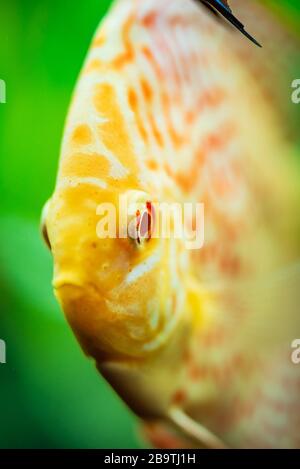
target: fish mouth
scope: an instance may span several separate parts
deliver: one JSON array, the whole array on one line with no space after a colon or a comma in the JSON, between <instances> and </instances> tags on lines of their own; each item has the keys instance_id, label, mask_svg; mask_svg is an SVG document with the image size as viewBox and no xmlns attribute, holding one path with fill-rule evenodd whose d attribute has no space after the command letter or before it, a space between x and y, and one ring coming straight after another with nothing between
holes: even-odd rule
<instances>
[{"instance_id":1,"label":"fish mouth","mask_svg":"<svg viewBox=\"0 0 300 469\"><path fill-rule=\"evenodd\" d=\"M55 296L60 304L65 314L69 311L72 305L81 301L85 294L83 286L76 282L68 280L57 280L53 282L53 288Z\"/></svg>"},{"instance_id":2,"label":"fish mouth","mask_svg":"<svg viewBox=\"0 0 300 469\"><path fill-rule=\"evenodd\" d=\"M90 297L93 297L94 301L101 300L105 302L106 298L92 283L87 284L73 279L58 279L53 281L53 286L54 292L60 303L73 303L79 301L83 302Z\"/></svg>"},{"instance_id":3,"label":"fish mouth","mask_svg":"<svg viewBox=\"0 0 300 469\"><path fill-rule=\"evenodd\" d=\"M92 284L80 284L69 279L62 279L54 281L54 289L55 295L67 320L82 348L87 355L93 357L98 366L107 361L124 360L128 355L128 350L127 343L131 344L131 339L128 335L126 327L123 318L113 314L108 310L106 298Z\"/></svg>"},{"instance_id":4,"label":"fish mouth","mask_svg":"<svg viewBox=\"0 0 300 469\"><path fill-rule=\"evenodd\" d=\"M68 288L73 288L82 290L83 286L83 285L78 282L73 281L75 280L71 280L57 279L59 280L54 280L52 284L54 290L57 291L65 287Z\"/></svg>"}]
</instances>

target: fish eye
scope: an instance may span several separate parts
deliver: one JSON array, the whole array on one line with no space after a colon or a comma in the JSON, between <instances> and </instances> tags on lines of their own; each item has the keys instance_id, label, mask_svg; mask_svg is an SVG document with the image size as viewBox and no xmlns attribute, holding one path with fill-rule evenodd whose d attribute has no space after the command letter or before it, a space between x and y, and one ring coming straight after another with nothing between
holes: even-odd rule
<instances>
[{"instance_id":1,"label":"fish eye","mask_svg":"<svg viewBox=\"0 0 300 469\"><path fill-rule=\"evenodd\" d=\"M127 226L127 231L129 238L135 241L139 245L150 240L153 235L154 230L155 226L155 212L153 203L148 198L149 194L144 193L139 191L132 191L129 195L129 218Z\"/></svg>"},{"instance_id":2,"label":"fish eye","mask_svg":"<svg viewBox=\"0 0 300 469\"><path fill-rule=\"evenodd\" d=\"M150 201L147 201L145 209L141 212L137 210L136 218L137 216L136 225L136 239L138 244L141 244L143 240L150 241L154 228L154 210L153 206Z\"/></svg>"}]
</instances>

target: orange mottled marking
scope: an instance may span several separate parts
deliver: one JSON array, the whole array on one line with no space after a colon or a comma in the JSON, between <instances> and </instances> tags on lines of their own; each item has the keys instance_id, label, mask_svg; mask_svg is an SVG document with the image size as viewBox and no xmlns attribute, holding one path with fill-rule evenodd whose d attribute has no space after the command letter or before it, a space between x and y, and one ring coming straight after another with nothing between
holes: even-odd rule
<instances>
[{"instance_id":1,"label":"orange mottled marking","mask_svg":"<svg viewBox=\"0 0 300 469\"><path fill-rule=\"evenodd\" d=\"M192 110L188 110L190 111L187 111L185 118L188 125L192 125L195 121L197 117L198 114L194 111Z\"/></svg>"},{"instance_id":2,"label":"orange mottled marking","mask_svg":"<svg viewBox=\"0 0 300 469\"><path fill-rule=\"evenodd\" d=\"M92 47L99 47L103 46L106 41L106 38L102 30L95 38L92 44Z\"/></svg>"},{"instance_id":3,"label":"orange mottled marking","mask_svg":"<svg viewBox=\"0 0 300 469\"><path fill-rule=\"evenodd\" d=\"M116 92L113 86L105 83L97 86L94 98L94 104L100 115L106 117L106 121L99 125L99 129L100 137L104 145L117 157L124 167L128 168L132 174L135 175L139 172L136 157L134 154L133 146L130 138L125 119L121 113L120 106L117 99ZM140 186L134 176L134 183Z\"/></svg>"},{"instance_id":4,"label":"orange mottled marking","mask_svg":"<svg viewBox=\"0 0 300 469\"><path fill-rule=\"evenodd\" d=\"M150 11L143 19L143 23L145 27L149 27L153 26L157 18L157 14L159 14L155 11Z\"/></svg>"},{"instance_id":5,"label":"orange mottled marking","mask_svg":"<svg viewBox=\"0 0 300 469\"><path fill-rule=\"evenodd\" d=\"M236 256L227 256L225 255L219 260L220 270L226 274L233 276L237 276L240 275L241 271L241 264L239 258Z\"/></svg>"},{"instance_id":6,"label":"orange mottled marking","mask_svg":"<svg viewBox=\"0 0 300 469\"><path fill-rule=\"evenodd\" d=\"M144 126L139 112L138 103L138 97L134 89L130 88L128 92L128 98L129 104L135 116L136 123L141 136L146 143L148 140L148 136Z\"/></svg>"},{"instance_id":7,"label":"orange mottled marking","mask_svg":"<svg viewBox=\"0 0 300 469\"><path fill-rule=\"evenodd\" d=\"M171 168L166 168L167 172L185 192L191 191L196 185L199 179L199 174L203 165L205 157L207 159L210 153L217 151L225 150L226 147L234 136L235 132L234 126L228 124L217 132L208 134L202 143L200 148L196 152L191 166L187 172L176 174L172 172ZM212 187L213 183L215 190L220 189L224 190L223 172L220 178L217 178L218 174L211 164L209 167L210 183ZM229 181L226 186L226 190L233 189L233 182L237 182L237 178L233 178L229 186ZM220 181L222 183L222 187L217 186Z\"/></svg>"},{"instance_id":8,"label":"orange mottled marking","mask_svg":"<svg viewBox=\"0 0 300 469\"><path fill-rule=\"evenodd\" d=\"M172 400L174 404L182 404L186 399L187 398L186 393L183 389L178 389L174 394Z\"/></svg>"},{"instance_id":9,"label":"orange mottled marking","mask_svg":"<svg viewBox=\"0 0 300 469\"><path fill-rule=\"evenodd\" d=\"M146 163L148 168L153 171L156 171L158 169L158 165L156 161L151 159L152 160L147 161L147 163Z\"/></svg>"},{"instance_id":10,"label":"orange mottled marking","mask_svg":"<svg viewBox=\"0 0 300 469\"><path fill-rule=\"evenodd\" d=\"M95 71L100 72L105 70L108 68L108 64L98 59L93 59L88 62L84 70L84 74L87 74Z\"/></svg>"},{"instance_id":11,"label":"orange mottled marking","mask_svg":"<svg viewBox=\"0 0 300 469\"><path fill-rule=\"evenodd\" d=\"M169 19L169 23L171 28L175 28L177 26L188 27L192 27L192 21L189 19L184 17L177 14L175 15L174 15Z\"/></svg>"},{"instance_id":12,"label":"orange mottled marking","mask_svg":"<svg viewBox=\"0 0 300 469\"><path fill-rule=\"evenodd\" d=\"M160 147L163 147L164 145L163 137L157 126L154 116L149 112L148 117L152 132L155 139L157 143ZM152 101L153 96L153 92L150 85L149 84L146 79L142 78L140 82L141 85L141 89L145 100L149 103Z\"/></svg>"},{"instance_id":13,"label":"orange mottled marking","mask_svg":"<svg viewBox=\"0 0 300 469\"><path fill-rule=\"evenodd\" d=\"M174 128L170 114L170 101L169 97L166 93L162 93L161 98L163 106L164 113L167 124L167 127L169 135L175 148L179 148L184 144L186 140L184 136L180 135Z\"/></svg>"},{"instance_id":14,"label":"orange mottled marking","mask_svg":"<svg viewBox=\"0 0 300 469\"><path fill-rule=\"evenodd\" d=\"M98 154L93 154L77 153L72 155L64 161L62 168L61 175L64 177L70 177L74 176L79 177L97 177L102 178L107 177L108 172L109 174L110 166L108 160L104 157Z\"/></svg>"},{"instance_id":15,"label":"orange mottled marking","mask_svg":"<svg viewBox=\"0 0 300 469\"><path fill-rule=\"evenodd\" d=\"M194 382L206 379L208 374L207 371L207 369L203 367L199 367L199 366L192 364L189 370L189 378Z\"/></svg>"},{"instance_id":16,"label":"orange mottled marking","mask_svg":"<svg viewBox=\"0 0 300 469\"><path fill-rule=\"evenodd\" d=\"M132 26L134 22L134 20L133 16L129 16L125 23L124 24L122 32L122 38L124 45L125 51L116 58L114 60L112 64L115 68L119 69L130 62L134 59L134 49L131 42L130 38L130 34Z\"/></svg>"},{"instance_id":17,"label":"orange mottled marking","mask_svg":"<svg viewBox=\"0 0 300 469\"><path fill-rule=\"evenodd\" d=\"M224 149L230 142L234 138L236 131L236 129L233 123L227 123L220 128L218 132L213 132L207 135L204 141L203 146L203 150L207 153L211 151L220 151Z\"/></svg>"},{"instance_id":18,"label":"orange mottled marking","mask_svg":"<svg viewBox=\"0 0 300 469\"><path fill-rule=\"evenodd\" d=\"M146 46L142 48L142 52L145 57L151 65L155 72L158 78L161 79L163 75L161 70L152 52L149 47Z\"/></svg>"},{"instance_id":19,"label":"orange mottled marking","mask_svg":"<svg viewBox=\"0 0 300 469\"><path fill-rule=\"evenodd\" d=\"M153 95L153 91L150 84L148 82L145 78L143 78L140 80L142 92L145 100L148 102L152 101Z\"/></svg>"},{"instance_id":20,"label":"orange mottled marking","mask_svg":"<svg viewBox=\"0 0 300 469\"><path fill-rule=\"evenodd\" d=\"M213 89L209 89L204 92L199 98L197 104L197 111L200 112L204 110L206 108L217 108L221 105L224 100L226 96L225 90L221 88L218 88L214 87Z\"/></svg>"},{"instance_id":21,"label":"orange mottled marking","mask_svg":"<svg viewBox=\"0 0 300 469\"><path fill-rule=\"evenodd\" d=\"M151 114L149 114L149 119L151 128L155 139L157 143L160 147L163 147L164 145L164 141L162 135L157 126L154 116Z\"/></svg>"},{"instance_id":22,"label":"orange mottled marking","mask_svg":"<svg viewBox=\"0 0 300 469\"><path fill-rule=\"evenodd\" d=\"M199 178L199 174L203 166L204 158L204 154L200 148L195 154L192 166L191 166L190 170L184 173L178 173L173 176L177 183L182 189L183 191L187 192L193 189L197 185Z\"/></svg>"},{"instance_id":23,"label":"orange mottled marking","mask_svg":"<svg viewBox=\"0 0 300 469\"><path fill-rule=\"evenodd\" d=\"M88 144L92 142L92 134L90 129L88 125L84 124L81 124L74 129L72 136L72 142L79 145L84 145Z\"/></svg>"},{"instance_id":24,"label":"orange mottled marking","mask_svg":"<svg viewBox=\"0 0 300 469\"><path fill-rule=\"evenodd\" d=\"M165 70L163 74L167 74L179 87L181 84L181 77L175 56L174 47L176 43L175 36L171 37L172 42L172 46L168 44L163 33L163 29L166 27L170 34L172 27L169 19L163 27L156 24L156 19L157 15L155 12L151 12L144 18L143 22L144 26L150 31L154 44L155 50L160 51L160 54L163 54L165 58L165 62L168 63L168 71ZM146 51L148 60L153 61L150 53L149 55L149 50ZM178 49L175 53L178 54ZM156 62L155 58L153 62Z\"/></svg>"}]
</instances>

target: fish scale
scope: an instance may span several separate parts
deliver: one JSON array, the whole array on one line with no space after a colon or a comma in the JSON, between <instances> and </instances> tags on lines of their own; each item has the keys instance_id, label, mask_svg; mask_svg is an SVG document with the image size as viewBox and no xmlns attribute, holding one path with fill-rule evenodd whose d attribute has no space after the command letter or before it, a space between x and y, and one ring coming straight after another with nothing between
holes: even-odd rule
<instances>
[{"instance_id":1,"label":"fish scale","mask_svg":"<svg viewBox=\"0 0 300 469\"><path fill-rule=\"evenodd\" d=\"M284 126L280 124L279 106L265 91L265 84L256 78L267 59L260 49L249 51L252 45L219 22L203 7L189 0L117 0L96 33L75 90L65 129L56 187L44 213L44 223L54 259L54 290L69 322L85 352L94 358L99 370L137 415L145 421L148 437L158 446L195 445L213 447L260 447L265 446L298 447L299 422L294 420L294 409L299 409L300 369L290 363L290 346L299 323L294 314L298 299L296 287L300 268L286 269L299 258L298 227L293 213L297 213L299 195L293 141L287 139ZM113 203L120 215L119 194L142 198L143 203L166 202L201 202L205 208L205 243L201 250L187 250L180 239L153 239L139 245L128 239L99 239L96 232L98 204ZM278 29L265 11L262 23ZM239 2L234 1L232 10L239 12ZM285 298L277 297L280 291L287 292ZM287 299L292 311L285 311Z\"/></svg>"}]
</instances>

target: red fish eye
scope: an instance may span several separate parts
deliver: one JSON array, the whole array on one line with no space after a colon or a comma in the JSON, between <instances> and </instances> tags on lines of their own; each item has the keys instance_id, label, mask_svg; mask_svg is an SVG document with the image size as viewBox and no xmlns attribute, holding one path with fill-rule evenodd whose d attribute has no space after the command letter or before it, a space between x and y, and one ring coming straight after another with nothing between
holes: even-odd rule
<instances>
[{"instance_id":1,"label":"red fish eye","mask_svg":"<svg viewBox=\"0 0 300 469\"><path fill-rule=\"evenodd\" d=\"M154 209L151 203L152 202L147 201L145 210L140 213L140 211L137 211L137 222L136 226L137 234L137 241L140 245L142 239L150 240L153 232L154 226Z\"/></svg>"}]
</instances>

